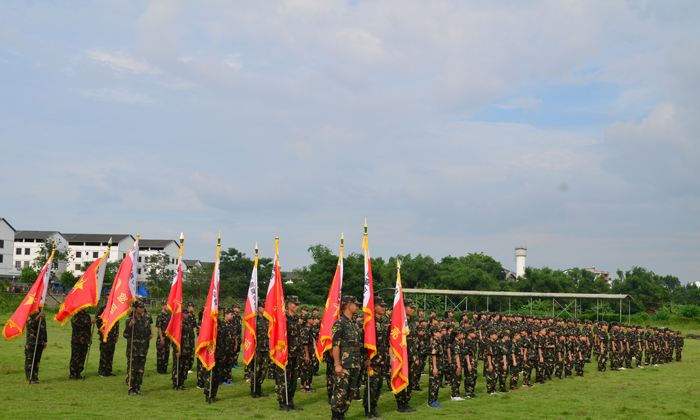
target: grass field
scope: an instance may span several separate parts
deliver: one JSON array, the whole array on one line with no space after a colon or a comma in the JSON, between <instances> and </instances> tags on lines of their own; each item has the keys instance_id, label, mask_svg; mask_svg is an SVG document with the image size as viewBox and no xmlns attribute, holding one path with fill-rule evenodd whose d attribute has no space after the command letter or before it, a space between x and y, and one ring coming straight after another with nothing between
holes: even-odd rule
<instances>
[{"instance_id":1,"label":"grass field","mask_svg":"<svg viewBox=\"0 0 700 420\"><path fill-rule=\"evenodd\" d=\"M69 418L120 419L128 418L169 419L202 419L230 417L246 419L284 418L298 420L331 418L326 398L324 377L315 378L316 394L296 394L295 403L305 409L300 412L280 412L274 396L274 383L266 379L263 389L271 398L251 399L249 386L244 382L242 369L233 371L234 386L219 387L220 402L210 405L205 403L202 390L196 389L196 381L191 374L185 385L191 389L185 392L173 392L170 375L157 375L155 369L155 340L149 353L142 390L148 395L129 398L125 382L125 339L120 339L115 353L114 372L116 377L102 378L97 375L99 348L95 341L88 368L88 378L84 381L69 381L68 363L70 356L70 323L63 327L47 316L49 343L42 360L40 375L41 385L27 385L24 373L24 338L0 343L0 394L2 398L2 417L8 419ZM700 341L686 339L683 362L664 366L605 373L597 373L595 362L586 365L586 377L560 381L556 379L548 384L497 396L485 395L485 384L480 371L477 386L477 399L460 402L451 402L448 389L441 389L439 401L443 406L440 410L427 407L427 376L423 377L421 386L425 391L413 393L411 404L418 412L405 414L396 412L396 404L392 394L385 390L377 410L389 419L427 416L443 419L480 418L501 419L535 418L540 419L633 419L700 418ZM360 402L353 402L346 419L364 419L364 412ZM0 324L4 324L10 315L0 315Z\"/></svg>"}]
</instances>

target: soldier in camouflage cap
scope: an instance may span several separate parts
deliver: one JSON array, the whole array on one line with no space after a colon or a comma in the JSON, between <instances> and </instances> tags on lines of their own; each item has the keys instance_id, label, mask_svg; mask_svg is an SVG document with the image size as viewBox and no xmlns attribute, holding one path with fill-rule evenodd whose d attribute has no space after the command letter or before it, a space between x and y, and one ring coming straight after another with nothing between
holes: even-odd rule
<instances>
[{"instance_id":1,"label":"soldier in camouflage cap","mask_svg":"<svg viewBox=\"0 0 700 420\"><path fill-rule=\"evenodd\" d=\"M89 314L83 309L73 315L71 319L72 335L71 344L71 356L69 365L70 375L69 379L80 379L84 366L89 344L92 340L91 333L91 328L92 322Z\"/></svg>"},{"instance_id":2,"label":"soldier in camouflage cap","mask_svg":"<svg viewBox=\"0 0 700 420\"><path fill-rule=\"evenodd\" d=\"M171 319L171 315L168 309L166 301L161 301L161 313L157 316L155 325L157 329L157 333L158 337L157 342L157 374L167 374L170 352L170 348L171 340L165 333Z\"/></svg>"},{"instance_id":3,"label":"soldier in camouflage cap","mask_svg":"<svg viewBox=\"0 0 700 420\"><path fill-rule=\"evenodd\" d=\"M377 405L381 392L383 375L389 366L389 331L390 325L382 321L385 311L387 305L381 296L374 296L374 318L368 321L374 323L375 328L376 346L376 352L370 363L370 367L375 373L369 377L369 385L370 391L366 385L363 400L363 405L365 409L365 416L368 418L378 418L383 417L376 410Z\"/></svg>"},{"instance_id":4,"label":"soldier in camouflage cap","mask_svg":"<svg viewBox=\"0 0 700 420\"><path fill-rule=\"evenodd\" d=\"M130 396L141 395L145 395L141 390L143 375L148 349L148 342L152 334L150 325L143 316L145 311L145 306L142 301L136 300L133 305L134 309L132 317L126 326L123 335L127 340L126 351L127 349L127 359L130 363L127 378Z\"/></svg>"},{"instance_id":5,"label":"soldier in camouflage cap","mask_svg":"<svg viewBox=\"0 0 700 420\"><path fill-rule=\"evenodd\" d=\"M332 419L337 420L343 420L354 396L358 390L358 378L361 359L361 352L362 342L358 328L353 319L359 308L357 299L353 296L346 295L341 298L342 315L334 322L332 329L332 352L334 363L334 371L336 375L331 403ZM365 362L369 366L369 361Z\"/></svg>"}]
</instances>

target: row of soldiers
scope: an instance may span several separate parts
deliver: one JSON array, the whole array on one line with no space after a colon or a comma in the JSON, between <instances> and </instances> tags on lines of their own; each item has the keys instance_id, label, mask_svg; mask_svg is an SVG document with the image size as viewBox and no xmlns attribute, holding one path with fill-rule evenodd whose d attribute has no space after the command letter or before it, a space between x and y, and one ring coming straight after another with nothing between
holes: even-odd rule
<instances>
[{"instance_id":1,"label":"row of soldiers","mask_svg":"<svg viewBox=\"0 0 700 420\"><path fill-rule=\"evenodd\" d=\"M535 370L535 382L542 384L554 378L583 376L585 364L594 356L598 359L599 370L604 371L609 356L612 370L631 368L633 358L637 366L672 362L673 353L680 362L683 348L682 332L648 326L646 333L641 327L611 323L609 332L607 323L554 318L486 313L463 314L458 322L449 311L443 319L434 314L426 318L411 299L406 299L404 309L409 320L407 342L409 373L409 386L394 394L399 412L417 411L409 405L413 391L421 391L419 383L427 365L429 377L428 406L439 407L437 396L440 388L450 386L453 401L461 401L460 388L464 379L465 397L474 399L478 365L481 361L488 393L507 392L506 379L510 377L510 390L516 390L521 373L524 387L531 387L531 372ZM375 296L375 317L367 322L373 322L376 332L376 355L369 361L363 342L364 316L355 297L344 296L341 303L343 314L333 326L332 349L324 353L326 368L326 389L334 419L343 419L351 401L362 399L367 419L382 417L375 409L385 381L390 388L390 361L389 338L391 326L391 312L380 296ZM255 321L258 346L246 370L252 398L267 397L262 391L263 380L274 377L277 400L282 411L303 409L293 403L298 379L301 379L301 392L313 392L312 381L319 369L315 349L320 328L319 308L298 316L299 302L297 296L290 296L287 301L288 364L280 367L271 362L267 337L268 321L263 315L264 301L259 302ZM156 323L158 353L157 368L158 374L167 374L170 345L173 350L173 390L186 390L184 384L194 363L196 335L199 327L191 301L183 311L181 348L172 344L164 332L169 322L170 314L164 302ZM241 346L240 308L235 306L222 311L225 315L218 325L215 368L208 375L198 359L198 388L203 388L207 402L215 402L219 384L231 384L231 369L235 368ZM128 382L130 395L140 395L145 360L153 335L152 320L142 301L136 301L123 334L127 340ZM82 310L72 318L73 336L71 345L70 378L80 378L91 337L91 325L96 323L99 331L101 318L92 319ZM26 366L28 380L38 383L38 370L42 351L46 344L46 331L41 311L30 318L27 329ZM100 376L112 376L112 362L119 331L118 322L110 332L105 343L100 330ZM365 384L364 397L360 398L359 387ZM104 311L104 306L98 309L98 315Z\"/></svg>"}]
</instances>

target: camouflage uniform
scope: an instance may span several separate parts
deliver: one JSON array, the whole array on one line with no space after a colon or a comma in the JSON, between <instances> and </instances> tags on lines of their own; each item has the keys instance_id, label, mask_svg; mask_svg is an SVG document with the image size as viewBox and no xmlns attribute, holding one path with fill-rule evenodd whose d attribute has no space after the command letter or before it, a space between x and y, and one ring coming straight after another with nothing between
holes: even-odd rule
<instances>
[{"instance_id":1,"label":"camouflage uniform","mask_svg":"<svg viewBox=\"0 0 700 420\"><path fill-rule=\"evenodd\" d=\"M170 321L171 317L170 313L166 310L165 312L161 312L156 319L156 329L161 329L164 344L161 346L160 337L157 340L157 373L162 374L167 374L170 352L171 340L165 333Z\"/></svg>"},{"instance_id":2,"label":"camouflage uniform","mask_svg":"<svg viewBox=\"0 0 700 420\"><path fill-rule=\"evenodd\" d=\"M47 334L45 318L39 318L37 313L30 315L26 325L25 362L25 376L28 381L38 381L38 375L39 367L43 352L44 346L47 342Z\"/></svg>"},{"instance_id":3,"label":"camouflage uniform","mask_svg":"<svg viewBox=\"0 0 700 420\"><path fill-rule=\"evenodd\" d=\"M523 364L521 353L522 343L523 339L521 338L518 340L511 340L511 353L512 355L508 361L510 365L510 389L513 390L517 389L517 385L519 380L520 372L522 370ZM513 365L513 355L515 358L515 365Z\"/></svg>"},{"instance_id":4,"label":"camouflage uniform","mask_svg":"<svg viewBox=\"0 0 700 420\"><path fill-rule=\"evenodd\" d=\"M537 335L537 337L533 337L535 343L535 347L533 348L535 355L535 362L536 383L544 383L546 375L546 366L544 362L545 358L546 344L545 337L541 335ZM540 361L540 351L542 354L542 361Z\"/></svg>"},{"instance_id":5,"label":"camouflage uniform","mask_svg":"<svg viewBox=\"0 0 700 420\"><path fill-rule=\"evenodd\" d=\"M333 348L338 347L340 351L340 359L339 364L343 369L340 377L335 375L333 387L333 394L331 400L331 410L336 417L339 413L341 419L347 411L353 398L357 394L358 388L358 379L361 357L360 351L361 345L360 334L356 324L353 321L343 314L334 323L332 329L333 336L332 341ZM349 303L357 303L354 297L350 296L344 296L342 300L343 306Z\"/></svg>"},{"instance_id":6,"label":"camouflage uniform","mask_svg":"<svg viewBox=\"0 0 700 420\"><path fill-rule=\"evenodd\" d=\"M173 358L172 375L173 389L180 389L184 388L184 383L188 375L188 371L183 361L186 360L194 355L195 345L195 337L191 322L188 322L183 316L181 330L181 347L179 361L177 356L178 350L176 343L172 342ZM190 313L188 319L195 315ZM183 313L187 313L187 309L183 309Z\"/></svg>"},{"instance_id":7,"label":"camouflage uniform","mask_svg":"<svg viewBox=\"0 0 700 420\"><path fill-rule=\"evenodd\" d=\"M286 368L286 382L285 379L285 370L281 368L277 367L276 372L276 391L277 399L280 404L280 409L286 409L285 405L293 409L294 407L294 398L297 386L297 382L299 375L299 360L304 358L301 342L299 316L287 313L286 318L288 349L288 362ZM290 296L286 302L293 302L298 304L298 298L295 296Z\"/></svg>"},{"instance_id":8,"label":"camouflage uniform","mask_svg":"<svg viewBox=\"0 0 700 420\"><path fill-rule=\"evenodd\" d=\"M256 329L257 345L255 354L255 358L252 362L254 373L250 378L251 390L251 396L255 398L268 395L262 393L262 385L267 373L270 361L270 353L268 331L269 321L263 316L256 314Z\"/></svg>"},{"instance_id":9,"label":"camouflage uniform","mask_svg":"<svg viewBox=\"0 0 700 420\"><path fill-rule=\"evenodd\" d=\"M320 330L320 325L315 324L311 326L311 341L313 346L309 348L311 360L312 370L312 376L320 376L318 373L320 364L318 359L315 355L316 351L316 347L318 342ZM313 320L319 320L318 315L313 315Z\"/></svg>"},{"instance_id":10,"label":"camouflage uniform","mask_svg":"<svg viewBox=\"0 0 700 420\"><path fill-rule=\"evenodd\" d=\"M607 367L607 363L609 344L609 338L608 333L604 330L600 328L598 336L598 341L599 343L596 349L597 356L598 362L598 371L605 372Z\"/></svg>"},{"instance_id":11,"label":"camouflage uniform","mask_svg":"<svg viewBox=\"0 0 700 420\"><path fill-rule=\"evenodd\" d=\"M233 350L231 359L228 364L231 367L238 367L238 360L240 352L242 340L242 320L239 314L234 312L233 319L231 323L233 327L231 333L232 333L233 341L230 346ZM239 304L234 304L233 307L236 308L240 308ZM228 376L230 380L230 367L229 369Z\"/></svg>"},{"instance_id":12,"label":"camouflage uniform","mask_svg":"<svg viewBox=\"0 0 700 420\"><path fill-rule=\"evenodd\" d=\"M496 376L499 368L498 367L499 362L498 357L499 350L498 349L498 344L487 337L483 347L484 364L483 375L486 381L487 393L494 393L497 381ZM492 362L492 371L489 373L489 367L488 358L490 355Z\"/></svg>"},{"instance_id":13,"label":"camouflage uniform","mask_svg":"<svg viewBox=\"0 0 700 420\"><path fill-rule=\"evenodd\" d=\"M465 338L464 350L462 360L462 366L464 370L464 374L465 394L473 396L477 379L478 359L477 357L478 353L478 336L473 339ZM468 370L467 355L471 364L471 372Z\"/></svg>"},{"instance_id":14,"label":"camouflage uniform","mask_svg":"<svg viewBox=\"0 0 700 420\"><path fill-rule=\"evenodd\" d=\"M70 378L74 379L78 379L84 369L84 365L89 345L91 342L91 316L82 310L73 315L71 319L72 334L71 345L71 356L69 366L70 374Z\"/></svg>"},{"instance_id":15,"label":"camouflage uniform","mask_svg":"<svg viewBox=\"0 0 700 420\"><path fill-rule=\"evenodd\" d=\"M437 401L441 379L443 367L443 361L444 351L442 342L439 338L431 337L428 360L429 382L429 390L428 405L436 401ZM438 327L433 327L431 330L431 334L439 331ZM435 358L435 365L437 368L437 374L434 373L433 357Z\"/></svg>"},{"instance_id":16,"label":"camouflage uniform","mask_svg":"<svg viewBox=\"0 0 700 420\"><path fill-rule=\"evenodd\" d=\"M555 371L554 376L562 380L562 374L564 371L566 356L566 344L560 340L557 339L555 346L555 365L556 367ZM561 362L559 359L561 356Z\"/></svg>"},{"instance_id":17,"label":"camouflage uniform","mask_svg":"<svg viewBox=\"0 0 700 420\"><path fill-rule=\"evenodd\" d=\"M119 320L114 324L107 337L106 343L104 340L104 332L102 331L103 321L101 317L107 305L102 305L98 310L96 314L97 320L96 324L98 332L100 347L100 359L98 371L99 375L104 377L109 376L114 376L112 372L113 359L117 340L118 340L119 330Z\"/></svg>"},{"instance_id":18,"label":"camouflage uniform","mask_svg":"<svg viewBox=\"0 0 700 420\"><path fill-rule=\"evenodd\" d=\"M367 322L374 322L375 327L376 345L376 353L370 362L370 367L373 372L370 376L369 395L368 397L368 387L365 388L363 403L366 412L370 412L377 417L376 409L382 387L383 376L385 371L389 365L389 330L390 326L382 320L372 319ZM387 306L381 297L375 295L374 300L375 305Z\"/></svg>"},{"instance_id":19,"label":"camouflage uniform","mask_svg":"<svg viewBox=\"0 0 700 420\"><path fill-rule=\"evenodd\" d=\"M233 344L230 341L231 334L227 330L228 327L220 320L217 324L217 334L215 356L215 365L212 367L210 372L207 372L205 368L203 392L205 396L205 400L210 403L217 401L216 397L218 393L218 389L221 382L226 363L227 354L226 349L230 349Z\"/></svg>"},{"instance_id":20,"label":"camouflage uniform","mask_svg":"<svg viewBox=\"0 0 700 420\"><path fill-rule=\"evenodd\" d=\"M498 351L496 368L498 376L499 388L499 392L506 392L506 381L508 373L508 367L510 366L509 359L511 359L511 344L509 341L500 339L497 343L498 347ZM504 367L504 355L506 360Z\"/></svg>"},{"instance_id":21,"label":"camouflage uniform","mask_svg":"<svg viewBox=\"0 0 700 420\"><path fill-rule=\"evenodd\" d=\"M311 360L312 357L315 357L313 350L313 345L311 333L311 328L306 321L308 320L310 315L306 314L305 321L300 330L301 334L300 337L301 339L302 349L306 348L309 355L309 363L305 362L306 352L301 360L300 373L301 391L306 392L311 390L313 375Z\"/></svg>"},{"instance_id":22,"label":"camouflage uniform","mask_svg":"<svg viewBox=\"0 0 700 420\"><path fill-rule=\"evenodd\" d=\"M451 382L451 397L460 397L460 389L462 378L462 370L464 367L461 362L465 351L461 340L454 338L450 346L451 360L449 371ZM458 332L456 333L461 333L461 328L454 329ZM457 364L458 359L460 363L459 370Z\"/></svg>"},{"instance_id":23,"label":"camouflage uniform","mask_svg":"<svg viewBox=\"0 0 700 420\"><path fill-rule=\"evenodd\" d=\"M135 323L133 327L128 327L128 322L122 336L127 339L126 348L126 353L129 370L127 378L129 380L129 390L130 394L140 392L148 349L148 344L152 333L150 325L143 315L140 319L134 316Z\"/></svg>"},{"instance_id":24,"label":"camouflage uniform","mask_svg":"<svg viewBox=\"0 0 700 420\"><path fill-rule=\"evenodd\" d=\"M236 337L236 327L235 323L237 314L230 309L226 309L225 313L233 313L234 319L230 322L224 319L220 321L219 327L219 331L228 335L226 342L228 346L222 350L226 353L226 357L221 368L221 383L224 384L232 383L231 371L235 361L237 358L236 348L237 344L237 339L240 335Z\"/></svg>"},{"instance_id":25,"label":"camouflage uniform","mask_svg":"<svg viewBox=\"0 0 700 420\"><path fill-rule=\"evenodd\" d=\"M533 367L536 362L536 356L537 356L535 347L533 337L529 336L525 337L523 336L520 341L521 341L521 347L522 351L525 356L521 370L523 374L523 380L522 382L523 386L531 386L531 375Z\"/></svg>"}]
</instances>

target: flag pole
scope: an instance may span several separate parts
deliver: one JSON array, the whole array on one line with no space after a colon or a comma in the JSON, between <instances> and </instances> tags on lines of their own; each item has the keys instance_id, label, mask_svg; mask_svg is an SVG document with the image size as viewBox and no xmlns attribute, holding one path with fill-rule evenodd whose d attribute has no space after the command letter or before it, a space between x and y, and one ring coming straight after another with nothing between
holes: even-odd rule
<instances>
[{"instance_id":1,"label":"flag pole","mask_svg":"<svg viewBox=\"0 0 700 420\"><path fill-rule=\"evenodd\" d=\"M33 370L35 362L36 354L37 349L39 340L41 325L41 321L44 317L39 317L39 323L37 329L37 339L36 339L34 351L32 360L32 364L31 368L30 373L29 385L31 385L33 381L32 379L33 377ZM44 311L42 309L42 311L40 313Z\"/></svg>"},{"instance_id":2,"label":"flag pole","mask_svg":"<svg viewBox=\"0 0 700 420\"><path fill-rule=\"evenodd\" d=\"M211 398L213 377L213 371L214 367L212 367L211 371L210 369L209 388L209 396L208 403L211 404L212 402Z\"/></svg>"},{"instance_id":3,"label":"flag pole","mask_svg":"<svg viewBox=\"0 0 700 420\"><path fill-rule=\"evenodd\" d=\"M214 367L210 370L209 387L209 396L208 403L210 404L212 403L211 398L212 389L213 375L213 371ZM219 230L218 240L217 255L217 260L218 262L220 245L221 239L221 235ZM218 322L217 324L217 332L218 330ZM215 360L214 365L216 365L216 361ZM211 311L214 308L210 308Z\"/></svg>"},{"instance_id":4,"label":"flag pole","mask_svg":"<svg viewBox=\"0 0 700 420\"><path fill-rule=\"evenodd\" d=\"M257 345L258 341L257 336L257 330L256 333L256 347L253 355L254 359L254 372L253 393L257 395ZM254 319L255 319L257 325L258 307L257 309L258 302L257 304L258 299L257 280L256 278L256 302L255 315ZM258 257L258 244L256 243L255 249L256 261ZM257 273L256 276L257 278Z\"/></svg>"},{"instance_id":5,"label":"flag pole","mask_svg":"<svg viewBox=\"0 0 700 420\"><path fill-rule=\"evenodd\" d=\"M180 351L178 351L176 358L176 373L177 371L176 380L176 385L179 389L179 376L180 374L179 369ZM184 240L184 234L185 233L181 232L180 241L180 252L179 263L180 267L177 268L180 269L181 265L181 259ZM190 315L194 317L194 313ZM182 341L182 339L179 340Z\"/></svg>"},{"instance_id":6,"label":"flag pole","mask_svg":"<svg viewBox=\"0 0 700 420\"><path fill-rule=\"evenodd\" d=\"M131 338L129 362L129 370L128 375L129 381L129 389L131 389L131 383L132 379L133 379L131 374L133 361L133 350L134 332L135 322L132 326ZM132 320L136 319L135 318L135 309L132 305ZM137 242L139 239L140 235L137 235Z\"/></svg>"}]
</instances>

